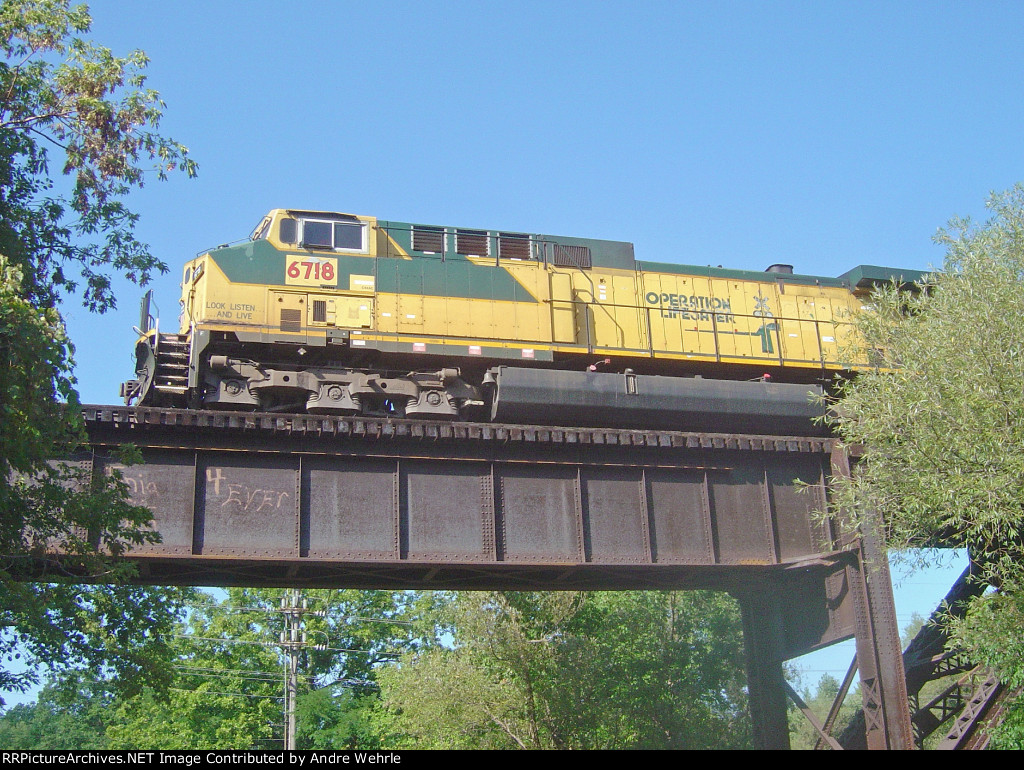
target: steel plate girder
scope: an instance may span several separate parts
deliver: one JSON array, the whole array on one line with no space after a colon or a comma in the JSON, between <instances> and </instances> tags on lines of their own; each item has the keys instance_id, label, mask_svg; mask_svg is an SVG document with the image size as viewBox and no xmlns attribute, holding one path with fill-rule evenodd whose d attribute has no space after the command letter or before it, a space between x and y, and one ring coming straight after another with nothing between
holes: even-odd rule
<instances>
[{"instance_id":1,"label":"steel plate girder","mask_svg":"<svg viewBox=\"0 0 1024 770\"><path fill-rule=\"evenodd\" d=\"M635 588L709 587L729 589L785 582L790 590L819 607L819 619L810 623L794 602L786 605L787 652L794 655L847 637L853 632L843 566L854 538L818 512L824 509L832 440L816 438L528 426L109 407L84 408L97 474L117 468L114 448L128 442L140 447L146 462L121 470L136 502L151 508L162 543L138 547L130 554L143 568L142 581L215 584L331 585L448 588Z\"/></svg>"},{"instance_id":2,"label":"steel plate girder","mask_svg":"<svg viewBox=\"0 0 1024 770\"><path fill-rule=\"evenodd\" d=\"M166 555L411 563L738 566L792 564L837 550L816 511L823 507L823 457L807 454L766 457L764 453L736 453L728 458L698 457L685 450L654 462L621 456L617 465L593 454L594 464L579 458L550 457L530 463L511 456L482 461L443 457L354 456L290 452L245 452L208 449L143 447L144 464L125 468L98 449L93 462L106 473L117 468L128 482L133 502L149 507L163 542L134 549L133 556Z\"/></svg>"}]
</instances>

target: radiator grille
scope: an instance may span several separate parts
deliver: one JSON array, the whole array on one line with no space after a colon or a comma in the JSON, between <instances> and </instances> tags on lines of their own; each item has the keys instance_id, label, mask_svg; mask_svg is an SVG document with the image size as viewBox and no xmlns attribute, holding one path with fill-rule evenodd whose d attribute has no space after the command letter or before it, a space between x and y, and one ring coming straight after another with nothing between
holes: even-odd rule
<instances>
[{"instance_id":1,"label":"radiator grille","mask_svg":"<svg viewBox=\"0 0 1024 770\"><path fill-rule=\"evenodd\" d=\"M312 321L318 323L326 323L327 317L327 302L324 300L313 300L312 307Z\"/></svg>"},{"instance_id":2,"label":"radiator grille","mask_svg":"<svg viewBox=\"0 0 1024 770\"><path fill-rule=\"evenodd\" d=\"M569 245L554 244L553 255L553 264L556 266L586 268L591 268L591 252L590 247Z\"/></svg>"},{"instance_id":3,"label":"radiator grille","mask_svg":"<svg viewBox=\"0 0 1024 770\"><path fill-rule=\"evenodd\" d=\"M488 252L488 239L486 231L481 231L458 229L456 232L456 253L462 255L487 256Z\"/></svg>"}]
</instances>

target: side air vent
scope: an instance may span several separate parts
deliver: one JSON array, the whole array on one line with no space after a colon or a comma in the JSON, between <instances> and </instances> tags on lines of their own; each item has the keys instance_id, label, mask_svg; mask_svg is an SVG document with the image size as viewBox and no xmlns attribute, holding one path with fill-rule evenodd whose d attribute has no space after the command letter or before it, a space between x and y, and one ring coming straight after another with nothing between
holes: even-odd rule
<instances>
[{"instance_id":1,"label":"side air vent","mask_svg":"<svg viewBox=\"0 0 1024 770\"><path fill-rule=\"evenodd\" d=\"M440 227L422 226L413 226L412 231L412 246L413 250L427 253L433 253L444 254L445 233L444 228Z\"/></svg>"},{"instance_id":2,"label":"side air vent","mask_svg":"<svg viewBox=\"0 0 1024 770\"><path fill-rule=\"evenodd\" d=\"M590 268L592 265L590 248L585 246L581 246L554 244L552 259L554 266L584 268Z\"/></svg>"},{"instance_id":3,"label":"side air vent","mask_svg":"<svg viewBox=\"0 0 1024 770\"><path fill-rule=\"evenodd\" d=\"M500 233L498 238L499 254L499 259L512 259L527 260L531 258L530 243L530 236L525 234L505 233Z\"/></svg>"},{"instance_id":4,"label":"side air vent","mask_svg":"<svg viewBox=\"0 0 1024 770\"><path fill-rule=\"evenodd\" d=\"M302 311L298 309L281 309L280 330L287 332L300 332L302 328Z\"/></svg>"},{"instance_id":5,"label":"side air vent","mask_svg":"<svg viewBox=\"0 0 1024 770\"><path fill-rule=\"evenodd\" d=\"M486 231L458 229L456 231L456 253L460 255L465 255L486 257L488 254L488 237Z\"/></svg>"}]
</instances>

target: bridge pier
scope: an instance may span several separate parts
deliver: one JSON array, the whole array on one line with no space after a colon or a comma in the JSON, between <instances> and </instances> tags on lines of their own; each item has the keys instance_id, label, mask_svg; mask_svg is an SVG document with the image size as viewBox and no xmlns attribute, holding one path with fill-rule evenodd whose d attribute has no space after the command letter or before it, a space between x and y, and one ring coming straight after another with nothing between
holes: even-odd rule
<instances>
[{"instance_id":1,"label":"bridge pier","mask_svg":"<svg viewBox=\"0 0 1024 770\"><path fill-rule=\"evenodd\" d=\"M742 614L745 652L746 656L749 705L752 719L755 747L764 750L790 749L787 711L788 701L783 670L785 655L785 634L784 621L779 605L780 595L770 591L744 591L737 594Z\"/></svg>"}]
</instances>

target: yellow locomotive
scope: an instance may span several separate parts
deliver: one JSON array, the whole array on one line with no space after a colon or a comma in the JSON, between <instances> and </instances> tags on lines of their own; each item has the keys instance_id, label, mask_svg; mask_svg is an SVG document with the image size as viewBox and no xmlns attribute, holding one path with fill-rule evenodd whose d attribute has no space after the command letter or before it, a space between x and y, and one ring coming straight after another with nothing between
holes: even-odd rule
<instances>
[{"instance_id":1,"label":"yellow locomotive","mask_svg":"<svg viewBox=\"0 0 1024 770\"><path fill-rule=\"evenodd\" d=\"M186 263L182 277L181 318L178 330L165 334L144 307L135 378L121 387L128 404L450 419L495 419L526 422L708 428L699 415L715 410L714 401L757 400L751 408L777 425L791 411L806 411L807 387L786 390L786 384L814 382L867 363L841 360L852 330L850 321L876 282L918 280L920 272L861 266L837 278L794 275L790 267L777 264L764 273L637 261L630 243L505 231L412 224L332 212L278 209L265 216L246 243L214 249ZM746 417L719 417L710 429L756 429ZM742 383L756 379L756 394Z\"/></svg>"}]
</instances>

